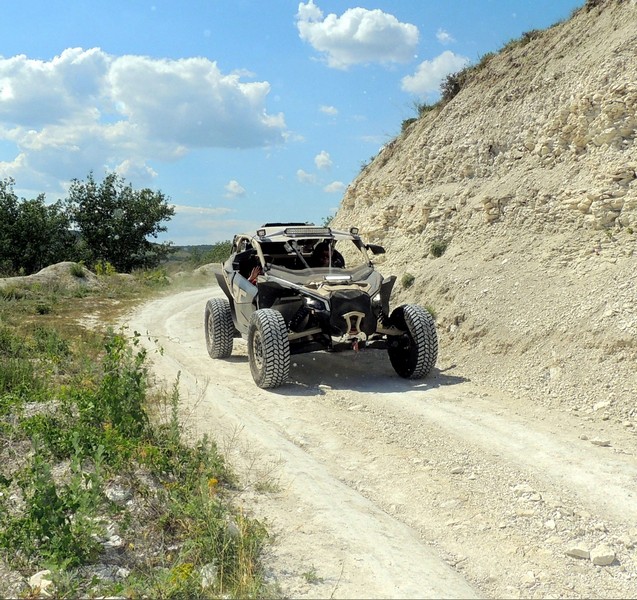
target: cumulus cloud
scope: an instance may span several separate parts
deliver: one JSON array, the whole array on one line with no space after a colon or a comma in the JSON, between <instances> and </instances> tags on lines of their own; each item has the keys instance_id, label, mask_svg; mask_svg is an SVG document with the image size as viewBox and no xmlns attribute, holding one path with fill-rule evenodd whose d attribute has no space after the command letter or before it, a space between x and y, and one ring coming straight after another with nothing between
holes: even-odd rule
<instances>
[{"instance_id":1,"label":"cumulus cloud","mask_svg":"<svg viewBox=\"0 0 637 600\"><path fill-rule=\"evenodd\" d=\"M462 69L470 62L468 58L454 53L450 51L445 51L431 61L424 61L418 67L414 75L404 77L401 81L401 88L405 91L420 96L425 96L439 92L440 85L446 76Z\"/></svg>"},{"instance_id":2,"label":"cumulus cloud","mask_svg":"<svg viewBox=\"0 0 637 600\"><path fill-rule=\"evenodd\" d=\"M438 29L436 36L438 40L441 44L446 45L455 42L455 39L446 31L442 29Z\"/></svg>"},{"instance_id":3,"label":"cumulus cloud","mask_svg":"<svg viewBox=\"0 0 637 600\"><path fill-rule=\"evenodd\" d=\"M226 189L225 197L233 199L244 196L246 194L246 190L235 180L230 180L224 187L225 191Z\"/></svg>"},{"instance_id":4,"label":"cumulus cloud","mask_svg":"<svg viewBox=\"0 0 637 600\"><path fill-rule=\"evenodd\" d=\"M334 181L323 188L323 191L330 193L340 193L344 192L347 186L343 182L339 181Z\"/></svg>"},{"instance_id":5,"label":"cumulus cloud","mask_svg":"<svg viewBox=\"0 0 637 600\"><path fill-rule=\"evenodd\" d=\"M336 107L332 106L323 105L319 107L319 111L327 115L332 116L337 116L338 114L338 110Z\"/></svg>"},{"instance_id":6,"label":"cumulus cloud","mask_svg":"<svg viewBox=\"0 0 637 600\"><path fill-rule=\"evenodd\" d=\"M353 65L364 63L399 63L406 62L413 58L419 40L419 31L415 25L400 22L392 15L378 9L370 10L358 7L346 10L340 17L332 13L324 17L323 13L313 0L300 4L297 13L297 26L301 40L308 43L325 57L328 66L339 69L346 69Z\"/></svg>"},{"instance_id":7,"label":"cumulus cloud","mask_svg":"<svg viewBox=\"0 0 637 600\"><path fill-rule=\"evenodd\" d=\"M326 170L330 169L332 165L332 161L329 153L325 151L321 151L318 155L315 156L314 160L316 167L320 170Z\"/></svg>"},{"instance_id":8,"label":"cumulus cloud","mask_svg":"<svg viewBox=\"0 0 637 600\"><path fill-rule=\"evenodd\" d=\"M314 174L308 173L302 169L298 169L296 175L297 175L297 179L302 183L310 183L312 184L316 182L316 178Z\"/></svg>"},{"instance_id":9,"label":"cumulus cloud","mask_svg":"<svg viewBox=\"0 0 637 600\"><path fill-rule=\"evenodd\" d=\"M0 177L29 173L33 177L54 177L61 180L83 176L89 171L110 167L151 179L155 173L146 165L149 160L176 160L195 148L249 148L269 146L283 141L285 133L284 114L269 114L265 107L270 88L269 82L244 82L244 72L222 73L215 62L202 58L170 60L128 55L116 57L97 49L70 48L48 61L35 60L22 55L0 59L0 141L10 141L17 147L15 160L0 163Z\"/></svg>"}]
</instances>

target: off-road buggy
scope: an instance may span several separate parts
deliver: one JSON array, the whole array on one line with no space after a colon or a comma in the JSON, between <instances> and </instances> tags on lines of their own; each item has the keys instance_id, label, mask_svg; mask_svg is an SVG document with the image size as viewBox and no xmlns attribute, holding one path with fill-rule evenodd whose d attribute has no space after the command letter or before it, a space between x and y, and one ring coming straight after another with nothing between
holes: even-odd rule
<instances>
[{"instance_id":1,"label":"off-road buggy","mask_svg":"<svg viewBox=\"0 0 637 600\"><path fill-rule=\"evenodd\" d=\"M298 223L268 223L253 233L235 235L230 257L215 273L219 285L227 297L207 300L204 322L206 343L209 355L216 359L229 357L232 353L234 337L246 339L251 373L258 387L272 388L283 384L289 376L290 355L318 350L337 351L346 349L383 348L387 350L392 366L401 377L414 379L427 376L437 360L438 342L434 321L429 312L418 305L405 304L390 311L389 300L396 276L384 277L375 269L369 256L386 252L381 246L364 243L354 226L348 231L337 231L330 228Z\"/></svg>"}]
</instances>

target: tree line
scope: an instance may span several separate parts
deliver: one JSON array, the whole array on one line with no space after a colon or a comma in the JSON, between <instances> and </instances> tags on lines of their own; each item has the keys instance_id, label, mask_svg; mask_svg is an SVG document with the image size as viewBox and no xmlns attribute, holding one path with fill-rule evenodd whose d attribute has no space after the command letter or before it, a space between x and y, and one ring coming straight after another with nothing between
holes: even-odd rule
<instances>
[{"instance_id":1,"label":"tree line","mask_svg":"<svg viewBox=\"0 0 637 600\"><path fill-rule=\"evenodd\" d=\"M165 224L174 214L174 207L168 204L168 198L161 192L148 189L136 190L116 173L109 173L99 183L90 172L84 181L72 179L66 199L46 204L44 193L31 200L18 198L14 191L14 179L0 180L0 275L31 274L48 265L63 261L84 262L89 268L108 263L119 272L156 267L173 249L171 244L150 241L166 230Z\"/></svg>"}]
</instances>

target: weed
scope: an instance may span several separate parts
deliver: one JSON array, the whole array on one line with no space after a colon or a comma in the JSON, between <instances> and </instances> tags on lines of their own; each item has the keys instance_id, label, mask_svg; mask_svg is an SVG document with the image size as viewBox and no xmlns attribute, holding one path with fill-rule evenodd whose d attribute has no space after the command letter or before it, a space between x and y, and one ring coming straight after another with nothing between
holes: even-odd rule
<instances>
[{"instance_id":1,"label":"weed","mask_svg":"<svg viewBox=\"0 0 637 600\"><path fill-rule=\"evenodd\" d=\"M74 277L81 279L84 279L86 276L83 263L73 263L70 267L70 274Z\"/></svg>"},{"instance_id":2,"label":"weed","mask_svg":"<svg viewBox=\"0 0 637 600\"><path fill-rule=\"evenodd\" d=\"M434 320L436 319L437 315L437 313L435 309L432 305L428 304L425 304L424 308L427 310Z\"/></svg>"},{"instance_id":3,"label":"weed","mask_svg":"<svg viewBox=\"0 0 637 600\"><path fill-rule=\"evenodd\" d=\"M473 69L474 68L469 66L457 72L449 74L442 83L440 87L441 95L441 100L443 104L447 104L449 102L457 95L470 79Z\"/></svg>"},{"instance_id":4,"label":"weed","mask_svg":"<svg viewBox=\"0 0 637 600\"><path fill-rule=\"evenodd\" d=\"M4 506L3 526L0 532L0 546L24 558L46 560L67 567L76 566L97 556L99 545L95 538L100 529L91 516L100 500L100 482L101 456L99 452L95 455L94 473L88 475L81 470L82 455L76 440L76 451L72 458L70 483L60 486L54 481L50 466L36 441L34 454L29 465L15 476L26 506L20 515L12 515L9 507ZM7 503L3 495L2 502Z\"/></svg>"},{"instance_id":5,"label":"weed","mask_svg":"<svg viewBox=\"0 0 637 600\"><path fill-rule=\"evenodd\" d=\"M43 354L55 361L59 361L67 358L70 354L70 349L69 342L62 337L57 330L51 327L37 326L34 331L33 335L35 344L35 348L38 352Z\"/></svg>"},{"instance_id":6,"label":"weed","mask_svg":"<svg viewBox=\"0 0 637 600\"><path fill-rule=\"evenodd\" d=\"M410 288L414 283L415 281L415 276L409 273L404 273L401 278L401 285L406 289Z\"/></svg>"},{"instance_id":7,"label":"weed","mask_svg":"<svg viewBox=\"0 0 637 600\"><path fill-rule=\"evenodd\" d=\"M430 249L430 253L433 257L438 258L442 256L445 252L448 246L448 242L441 240L436 240L431 243Z\"/></svg>"},{"instance_id":8,"label":"weed","mask_svg":"<svg viewBox=\"0 0 637 600\"><path fill-rule=\"evenodd\" d=\"M19 300L25 297L27 293L25 289L21 286L9 284L0 288L0 297L5 300L16 301L14 300Z\"/></svg>"},{"instance_id":9,"label":"weed","mask_svg":"<svg viewBox=\"0 0 637 600\"><path fill-rule=\"evenodd\" d=\"M94 266L96 275L109 277L116 274L116 270L114 266L110 262L102 260L97 262Z\"/></svg>"},{"instance_id":10,"label":"weed","mask_svg":"<svg viewBox=\"0 0 637 600\"><path fill-rule=\"evenodd\" d=\"M149 396L145 353L136 334L131 341L121 332L95 333L76 327L77 305L71 312L60 299L69 297L67 292L54 286L15 287L8 300L0 297L0 457L0 547L13 567L25 573L51 568L56 597L88 597L110 595L144 597L263 597L268 595L257 560L267 534L263 524L248 518L230 504L228 492L236 485L236 476L228 469L214 442L206 438L187 445L180 421L179 377L171 390ZM121 534L131 540L116 559L131 572L127 578L111 584L97 578L91 564L110 560L102 544L105 519L115 520ZM126 479L135 506L110 504L103 491L114 475ZM150 419L149 401L166 402L170 412L162 425ZM140 279L126 278L126 288L117 289L118 277L107 283L114 294L125 295L139 290ZM33 314L36 303L45 301L61 309L56 314L36 319ZM6 590L0 580L0 596Z\"/></svg>"},{"instance_id":11,"label":"weed","mask_svg":"<svg viewBox=\"0 0 637 600\"><path fill-rule=\"evenodd\" d=\"M53 307L49 304L44 302L38 302L35 307L35 310L37 314L44 315L51 313Z\"/></svg>"},{"instance_id":12,"label":"weed","mask_svg":"<svg viewBox=\"0 0 637 600\"><path fill-rule=\"evenodd\" d=\"M45 399L47 395L47 387L44 381L36 372L33 365L29 361L18 358L0 358L0 395L6 403L8 397L14 400L12 403L21 403L29 400L33 401Z\"/></svg>"},{"instance_id":13,"label":"weed","mask_svg":"<svg viewBox=\"0 0 637 600\"><path fill-rule=\"evenodd\" d=\"M159 268L152 270L136 271L134 274L137 279L141 279L144 283L153 287L163 287L169 284L169 280L165 269L161 268Z\"/></svg>"},{"instance_id":14,"label":"weed","mask_svg":"<svg viewBox=\"0 0 637 600\"><path fill-rule=\"evenodd\" d=\"M312 565L311 569L303 573L302 572L302 576L306 581L306 582L310 584L314 584L323 583L325 580L317 575L316 568Z\"/></svg>"},{"instance_id":15,"label":"weed","mask_svg":"<svg viewBox=\"0 0 637 600\"><path fill-rule=\"evenodd\" d=\"M417 121L417 118L413 117L403 120L401 126L401 132L405 132L411 125Z\"/></svg>"}]
</instances>

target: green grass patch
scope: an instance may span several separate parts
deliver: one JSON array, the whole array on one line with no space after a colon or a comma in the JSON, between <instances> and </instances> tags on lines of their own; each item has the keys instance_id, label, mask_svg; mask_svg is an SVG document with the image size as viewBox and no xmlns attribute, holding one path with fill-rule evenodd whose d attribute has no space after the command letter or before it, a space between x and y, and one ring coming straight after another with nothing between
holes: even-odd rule
<instances>
[{"instance_id":1,"label":"green grass patch","mask_svg":"<svg viewBox=\"0 0 637 600\"><path fill-rule=\"evenodd\" d=\"M0 554L7 565L25 578L45 568L52 570L54 597L87 597L121 595L130 597L187 598L240 598L272 596L274 592L266 586L259 562L260 551L268 535L263 525L232 505L236 481L213 440L205 438L192 442L185 438L179 416L178 381L168 393L149 392L147 357L138 337L111 330L88 331L74 324L79 314L57 308L50 314L39 314L32 309L44 294L55 308L66 304L64 292L31 287L0 297ZM26 583L21 590L9 589L0 581L0 596L32 595ZM147 288L157 287L158 274L149 274ZM150 417L162 409L167 416L161 423ZM122 489L123 501L112 489Z\"/></svg>"}]
</instances>

